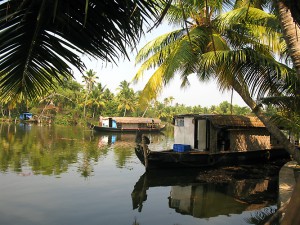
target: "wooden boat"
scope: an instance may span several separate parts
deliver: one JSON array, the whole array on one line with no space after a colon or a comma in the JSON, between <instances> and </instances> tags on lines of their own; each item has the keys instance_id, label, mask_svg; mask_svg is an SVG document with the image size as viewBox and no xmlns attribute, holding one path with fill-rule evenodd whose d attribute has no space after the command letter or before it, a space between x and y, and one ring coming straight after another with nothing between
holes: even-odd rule
<instances>
[{"instance_id":1,"label":"wooden boat","mask_svg":"<svg viewBox=\"0 0 300 225\"><path fill-rule=\"evenodd\" d=\"M146 169L165 168L200 167L247 164L259 163L284 158L290 158L289 154L273 139L263 124L258 118L254 117L223 115L203 115L187 114L174 117L174 142L173 149L169 149L161 151L151 151L146 143L138 144L135 150L136 154L140 161L145 165Z\"/></svg>"},{"instance_id":2,"label":"wooden boat","mask_svg":"<svg viewBox=\"0 0 300 225\"><path fill-rule=\"evenodd\" d=\"M95 131L104 132L158 132L163 130L165 126L165 125L161 124L161 120L159 119L152 118L132 117L103 117L105 118L101 118L99 122L99 126L91 124L90 125Z\"/></svg>"}]
</instances>

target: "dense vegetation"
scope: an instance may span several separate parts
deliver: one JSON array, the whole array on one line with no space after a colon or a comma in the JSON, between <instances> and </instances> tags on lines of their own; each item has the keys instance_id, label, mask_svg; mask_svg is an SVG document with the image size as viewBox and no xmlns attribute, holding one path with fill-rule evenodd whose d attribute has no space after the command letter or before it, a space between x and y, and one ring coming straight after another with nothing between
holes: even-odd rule
<instances>
[{"instance_id":1,"label":"dense vegetation","mask_svg":"<svg viewBox=\"0 0 300 225\"><path fill-rule=\"evenodd\" d=\"M21 102L14 104L10 102L1 104L1 117L5 119L13 119L18 118L20 113L28 110L38 116L50 116L55 123L64 124L75 124L79 122L92 121L96 121L99 116L139 116L161 118L163 121L170 122L175 114L195 113L208 114L230 114L247 115L251 113L249 107L241 107L237 105L232 106L229 102L225 101L217 105L213 105L209 107L195 106L188 106L174 102L174 97L165 98L162 102L158 101L153 101L146 107L139 105L139 100L140 92L136 92L130 87L130 83L124 80L119 85L115 93L101 84L96 82L97 77L95 71L89 70L83 77L85 84L83 85L73 79L65 79L62 85L57 85L56 89L35 101Z\"/></svg>"}]
</instances>

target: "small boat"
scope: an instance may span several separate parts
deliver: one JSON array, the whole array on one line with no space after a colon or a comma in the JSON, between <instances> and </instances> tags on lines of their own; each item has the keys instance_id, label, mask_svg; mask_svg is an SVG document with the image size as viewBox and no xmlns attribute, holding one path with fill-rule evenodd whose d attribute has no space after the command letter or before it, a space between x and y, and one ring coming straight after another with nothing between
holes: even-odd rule
<instances>
[{"instance_id":1,"label":"small boat","mask_svg":"<svg viewBox=\"0 0 300 225\"><path fill-rule=\"evenodd\" d=\"M21 113L19 117L20 121L25 122L35 122L37 121L34 117L32 113L28 112L25 112Z\"/></svg>"},{"instance_id":2,"label":"small boat","mask_svg":"<svg viewBox=\"0 0 300 225\"><path fill-rule=\"evenodd\" d=\"M96 131L103 132L159 132L163 130L165 126L165 125L161 124L161 120L159 119L152 118L134 117L101 117L99 120L99 126L91 124L88 125Z\"/></svg>"},{"instance_id":3,"label":"small boat","mask_svg":"<svg viewBox=\"0 0 300 225\"><path fill-rule=\"evenodd\" d=\"M160 168L202 167L245 164L261 163L278 159L286 159L290 157L286 150L282 148L270 134L261 121L257 117L252 117L229 115L209 115L187 114L185 115L179 115L174 117L174 142L173 149L169 149L160 151L151 151L148 146L144 141L135 148L136 155L145 166L146 170Z\"/></svg>"}]
</instances>

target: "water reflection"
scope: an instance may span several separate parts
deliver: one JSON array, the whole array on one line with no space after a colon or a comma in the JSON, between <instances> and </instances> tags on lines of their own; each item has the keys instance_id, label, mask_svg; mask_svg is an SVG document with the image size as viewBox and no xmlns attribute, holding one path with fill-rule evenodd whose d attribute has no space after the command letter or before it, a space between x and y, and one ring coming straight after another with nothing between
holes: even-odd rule
<instances>
[{"instance_id":1,"label":"water reflection","mask_svg":"<svg viewBox=\"0 0 300 225\"><path fill-rule=\"evenodd\" d=\"M94 165L107 157L110 151L114 154L114 162L118 168L126 167L126 165L131 158L135 157L134 148L136 144L137 133L98 133L91 130L80 127L56 126L40 126L36 124L25 124L0 124L0 141L1 145L0 154L0 172L14 171L19 174L32 174L53 175L57 176L68 171L70 166L76 166L79 174L85 177L92 176L94 172ZM150 134L151 142L158 145L164 138L164 134Z\"/></svg>"},{"instance_id":2,"label":"water reflection","mask_svg":"<svg viewBox=\"0 0 300 225\"><path fill-rule=\"evenodd\" d=\"M1 179L0 192L0 224L20 224L25 225L42 224L46 225L57 224L87 224L91 225L106 224L130 224L134 221L141 225L164 224L211 224L215 225L232 224L258 224L276 210L277 188L277 167L273 165L252 168L246 167L228 167L221 170L201 171L197 170L159 171L143 174L144 168L136 157L134 150L136 138L136 134L114 134L96 133L81 127L32 126L28 127L17 124L0 124L0 175ZM160 150L172 145L173 138L165 134L150 134L151 149Z\"/></svg>"},{"instance_id":3,"label":"water reflection","mask_svg":"<svg viewBox=\"0 0 300 225\"><path fill-rule=\"evenodd\" d=\"M267 220L269 216L275 212L278 192L278 173L282 162L277 164L263 165L252 168L250 166L228 167L212 170L199 170L163 171L150 171L142 175L135 185L131 195L132 199L133 208L142 213L144 201L147 201L147 191L155 187L170 186L170 193L168 199L168 206L176 212L185 215L190 215L196 218L213 218L222 215L229 216L233 214L241 214L246 211L257 211L248 218L244 218L247 223L251 224L259 218L260 222Z\"/></svg>"}]
</instances>

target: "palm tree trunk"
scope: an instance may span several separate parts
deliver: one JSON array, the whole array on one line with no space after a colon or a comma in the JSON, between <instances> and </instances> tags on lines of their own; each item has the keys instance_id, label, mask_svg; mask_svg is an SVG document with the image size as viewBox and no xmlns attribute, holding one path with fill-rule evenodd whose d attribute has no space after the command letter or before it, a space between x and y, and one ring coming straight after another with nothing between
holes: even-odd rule
<instances>
[{"instance_id":1,"label":"palm tree trunk","mask_svg":"<svg viewBox=\"0 0 300 225\"><path fill-rule=\"evenodd\" d=\"M249 93L247 88L242 87L238 82L233 82L232 88L238 93L255 114L264 124L270 133L270 134L274 136L293 158L295 160L299 163L300 163L300 151L296 148L294 144L292 144L279 128L271 121L269 117L265 115L265 114L261 108L261 106L256 104L256 103L252 98Z\"/></svg>"},{"instance_id":2,"label":"palm tree trunk","mask_svg":"<svg viewBox=\"0 0 300 225\"><path fill-rule=\"evenodd\" d=\"M85 119L86 109L86 102L85 100L83 112L83 116Z\"/></svg>"},{"instance_id":3,"label":"palm tree trunk","mask_svg":"<svg viewBox=\"0 0 300 225\"><path fill-rule=\"evenodd\" d=\"M142 117L144 117L149 107L149 105L148 105L143 114Z\"/></svg>"},{"instance_id":4,"label":"palm tree trunk","mask_svg":"<svg viewBox=\"0 0 300 225\"><path fill-rule=\"evenodd\" d=\"M84 105L83 116L85 119L86 115L86 103L88 98L89 92L89 90L85 99Z\"/></svg>"},{"instance_id":5,"label":"palm tree trunk","mask_svg":"<svg viewBox=\"0 0 300 225\"><path fill-rule=\"evenodd\" d=\"M300 78L300 40L299 42L300 34L300 30L299 28L294 21L290 11L289 9L282 0L278 0L277 3L278 10L279 14L279 17L282 29L283 35L288 47L290 56L297 73L299 80Z\"/></svg>"}]
</instances>

